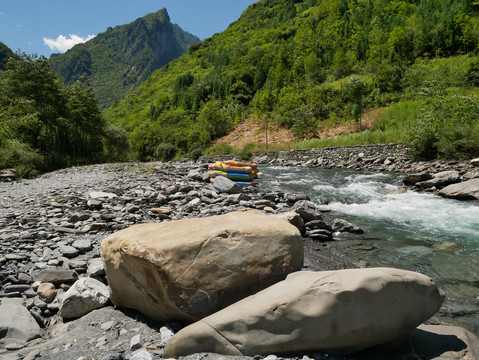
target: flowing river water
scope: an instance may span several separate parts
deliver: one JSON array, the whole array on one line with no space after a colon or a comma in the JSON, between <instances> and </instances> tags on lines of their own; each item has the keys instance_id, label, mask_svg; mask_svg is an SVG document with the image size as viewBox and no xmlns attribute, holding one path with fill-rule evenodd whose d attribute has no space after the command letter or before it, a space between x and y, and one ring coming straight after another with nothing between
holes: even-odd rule
<instances>
[{"instance_id":1,"label":"flowing river water","mask_svg":"<svg viewBox=\"0 0 479 360\"><path fill-rule=\"evenodd\" d=\"M261 167L265 175L260 181L260 186L284 191L303 193L309 196L313 202L326 212L326 219L342 218L356 224L364 230L364 234L354 236L358 241L353 247L356 251L348 252L348 256L352 256L368 262L370 266L389 266L421 272L431 277L446 294L446 299L440 314L441 322L462 326L479 336L479 201L464 202L455 200L445 199L430 193L419 193L408 189L402 185L402 176L398 174L362 172L310 168L276 167Z\"/></svg>"}]
</instances>

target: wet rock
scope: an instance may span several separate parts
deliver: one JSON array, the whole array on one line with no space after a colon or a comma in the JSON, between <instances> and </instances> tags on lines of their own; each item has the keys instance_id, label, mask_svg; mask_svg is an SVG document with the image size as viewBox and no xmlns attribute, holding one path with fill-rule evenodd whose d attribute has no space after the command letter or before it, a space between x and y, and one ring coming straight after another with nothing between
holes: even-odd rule
<instances>
[{"instance_id":1,"label":"wet rock","mask_svg":"<svg viewBox=\"0 0 479 360\"><path fill-rule=\"evenodd\" d=\"M424 181L418 182L414 185L421 188L433 188L431 187L440 188L446 186L453 183L457 183L461 181L461 175L456 171L452 170L450 171L445 171L434 174L432 179Z\"/></svg>"},{"instance_id":2,"label":"wet rock","mask_svg":"<svg viewBox=\"0 0 479 360\"><path fill-rule=\"evenodd\" d=\"M470 179L472 180L465 181L460 183L447 186L439 191L439 195L449 198L468 200L472 199L479 200L479 179Z\"/></svg>"},{"instance_id":3,"label":"wet rock","mask_svg":"<svg viewBox=\"0 0 479 360\"><path fill-rule=\"evenodd\" d=\"M304 221L307 222L315 220L322 220L323 216L320 211L316 208L315 204L310 201L306 200L301 200L299 201L298 201L294 204L292 209L301 216Z\"/></svg>"},{"instance_id":4,"label":"wet rock","mask_svg":"<svg viewBox=\"0 0 479 360\"><path fill-rule=\"evenodd\" d=\"M334 219L331 227L333 231L342 232L346 232L359 234L363 233L363 230L357 226L345 220L341 219Z\"/></svg>"},{"instance_id":5,"label":"wet rock","mask_svg":"<svg viewBox=\"0 0 479 360\"><path fill-rule=\"evenodd\" d=\"M421 172L423 173L410 174L406 175L403 179L403 183L407 185L415 185L416 183L429 180L433 178L433 175L427 172Z\"/></svg>"}]
</instances>

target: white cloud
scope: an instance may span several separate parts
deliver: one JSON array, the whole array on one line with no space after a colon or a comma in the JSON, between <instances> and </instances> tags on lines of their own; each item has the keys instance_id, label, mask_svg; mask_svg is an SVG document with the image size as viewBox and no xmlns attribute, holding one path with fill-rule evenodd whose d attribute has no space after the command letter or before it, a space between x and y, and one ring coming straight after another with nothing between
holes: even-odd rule
<instances>
[{"instance_id":1,"label":"white cloud","mask_svg":"<svg viewBox=\"0 0 479 360\"><path fill-rule=\"evenodd\" d=\"M71 48L76 44L83 43L92 39L96 36L94 35L89 35L84 38L74 34L69 34L69 38L65 37L64 35L60 35L55 39L48 38L44 37L43 40L45 45L46 45L53 51L57 50L63 53Z\"/></svg>"}]
</instances>

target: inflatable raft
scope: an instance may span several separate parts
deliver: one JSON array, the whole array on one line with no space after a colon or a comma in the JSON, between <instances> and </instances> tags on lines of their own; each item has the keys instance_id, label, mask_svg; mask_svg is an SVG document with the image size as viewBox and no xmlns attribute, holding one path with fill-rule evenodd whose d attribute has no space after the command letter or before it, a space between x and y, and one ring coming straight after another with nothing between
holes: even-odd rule
<instances>
[{"instance_id":1,"label":"inflatable raft","mask_svg":"<svg viewBox=\"0 0 479 360\"><path fill-rule=\"evenodd\" d=\"M241 162L232 160L228 160L224 162L216 162L209 165L211 181L214 182L214 178L218 176L223 176L241 185L254 185L255 183L254 179L258 177L258 173L257 164Z\"/></svg>"}]
</instances>

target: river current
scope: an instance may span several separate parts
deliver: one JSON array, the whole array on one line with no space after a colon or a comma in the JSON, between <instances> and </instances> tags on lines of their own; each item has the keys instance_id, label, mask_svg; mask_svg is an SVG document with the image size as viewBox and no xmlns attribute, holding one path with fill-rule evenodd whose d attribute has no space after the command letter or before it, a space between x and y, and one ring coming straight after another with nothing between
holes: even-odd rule
<instances>
[{"instance_id":1,"label":"river current","mask_svg":"<svg viewBox=\"0 0 479 360\"><path fill-rule=\"evenodd\" d=\"M307 194L320 209L327 211L326 218L331 220L336 217L345 219L361 227L365 233L355 237L368 246L356 247L360 250L351 253L357 258L368 262L370 266L389 266L416 271L430 276L446 294L446 299L440 314L444 322L464 327L479 336L479 201L460 201L443 198L430 193L419 193L408 189L402 185L402 176L398 174L362 172L309 168L277 167L260 167L265 176L260 180L260 187Z\"/></svg>"}]
</instances>

